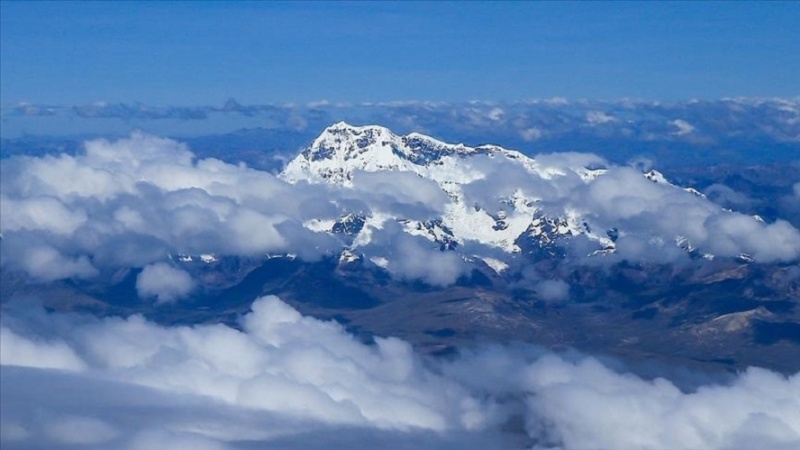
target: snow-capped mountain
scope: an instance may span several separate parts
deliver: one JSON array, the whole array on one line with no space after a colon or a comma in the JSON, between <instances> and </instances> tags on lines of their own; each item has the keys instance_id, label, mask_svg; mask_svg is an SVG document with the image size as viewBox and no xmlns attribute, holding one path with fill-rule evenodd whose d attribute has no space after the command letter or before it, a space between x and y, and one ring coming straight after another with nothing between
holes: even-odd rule
<instances>
[{"instance_id":1,"label":"snow-capped mountain","mask_svg":"<svg viewBox=\"0 0 800 450\"><path fill-rule=\"evenodd\" d=\"M503 177L503 170L515 171L535 180L569 179L572 185L588 184L603 176L607 171L602 165L592 166L545 163L515 151L492 145L472 147L461 144L451 144L417 133L400 136L381 126L353 126L341 121L329 127L307 148L287 165L280 175L286 182L295 183L329 184L346 189L354 187L361 173L394 172L410 172L422 179L434 182L449 198L439 219L421 221L377 211L365 214L352 210L338 219L314 220L306 222L306 227L314 231L349 236L346 242L352 252L369 244L375 231L383 229L389 220L401 225L406 233L425 237L442 250L452 250L469 243L512 256L521 253L550 257L563 254L559 246L565 238L581 236L593 244L595 254L614 252L616 237L625 232L612 227L595 226L578 208L566 207L559 211L547 211L545 194L532 187L536 183L504 184L502 189L491 190L479 200L474 199L475 184L479 182L496 185L491 177ZM672 186L659 172L653 170L641 175L656 184ZM485 260L488 255L477 255Z\"/></svg>"},{"instance_id":2,"label":"snow-capped mountain","mask_svg":"<svg viewBox=\"0 0 800 450\"><path fill-rule=\"evenodd\" d=\"M448 144L418 133L401 136L396 135L386 128L378 126L366 126L358 127L339 122L329 127L305 150L287 165L281 176L289 182L301 181L322 182L351 186L354 171L374 172L384 170L413 172L425 178L431 179L443 185L468 183L482 177L481 173L470 169L464 160L475 155L484 155L515 160L532 172L537 170L536 162L520 153L493 146L468 147L461 144Z\"/></svg>"}]
</instances>

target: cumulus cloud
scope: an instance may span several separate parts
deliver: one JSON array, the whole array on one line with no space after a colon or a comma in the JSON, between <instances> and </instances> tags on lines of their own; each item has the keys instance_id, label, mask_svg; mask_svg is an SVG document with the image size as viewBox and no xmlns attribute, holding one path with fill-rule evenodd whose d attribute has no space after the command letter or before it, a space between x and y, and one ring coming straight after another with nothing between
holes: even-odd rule
<instances>
[{"instance_id":1,"label":"cumulus cloud","mask_svg":"<svg viewBox=\"0 0 800 450\"><path fill-rule=\"evenodd\" d=\"M425 221L450 215L452 196L461 196L465 206L506 214L515 238L528 227L533 207L560 218L577 217L601 235L608 229L620 229L616 258L606 258L601 262L612 262L621 258L642 261L671 262L687 257L673 242L683 238L694 248L723 257L746 253L760 262L791 261L800 257L800 231L785 222L763 223L744 215L724 211L716 204L671 185L650 182L634 169L614 166L596 155L580 153L543 154L535 157L536 175L513 161L478 155L463 164L470 180L446 193L434 182L408 172L355 173L351 188L300 183L291 185L266 172L209 158L198 160L185 144L136 132L124 140L89 140L79 154L8 158L0 168L0 227L3 233L2 265L45 281L69 278L89 278L121 268L143 268L177 254L213 254L251 257L291 252L311 261L337 252L350 242L343 237L304 227L310 219L334 222L349 213L380 218ZM389 270L399 277L440 285L456 280L463 270L461 255L439 253L436 245L396 237L396 227L373 227L374 241L366 251L389 261ZM475 240L480 234L470 222L458 229L469 234L464 240ZM184 295L187 285L184 281L172 297ZM732 193L718 187L719 193L733 201ZM142 296L155 295L144 284ZM590 176L581 167L596 170ZM491 228L495 219L485 216ZM518 215L511 211L521 205Z\"/></svg>"},{"instance_id":2,"label":"cumulus cloud","mask_svg":"<svg viewBox=\"0 0 800 450\"><path fill-rule=\"evenodd\" d=\"M702 386L693 392L682 392L666 379L644 380L634 376L617 373L590 358L574 362L547 355L526 368L523 384L537 394L528 398L528 406L533 413L528 419L528 429L533 435L541 432L544 442L557 442L565 448L661 449L725 449L748 448L754 445L788 449L800 440L800 376L784 377L762 369L750 368L731 384Z\"/></svg>"},{"instance_id":3,"label":"cumulus cloud","mask_svg":"<svg viewBox=\"0 0 800 450\"><path fill-rule=\"evenodd\" d=\"M366 346L347 334L338 324L305 317L275 297L264 297L253 304L251 313L242 319L242 332L224 325L165 328L146 321L141 316L92 321L62 339L72 341L71 346L63 341L38 343L19 337L9 329L4 329L4 365L74 369L89 363L92 372L123 381L171 392L207 396L221 403L277 413L287 417L340 425L366 425L380 429L408 430L413 429L445 430L480 426L484 420L478 402L458 386L428 371L406 342L392 338L377 338L374 346Z\"/></svg>"},{"instance_id":4,"label":"cumulus cloud","mask_svg":"<svg viewBox=\"0 0 800 450\"><path fill-rule=\"evenodd\" d=\"M334 236L308 230L302 224L310 218L335 220L350 212L387 214L425 221L441 214L449 197L433 183L408 173L359 173L354 189L340 189L324 186L290 185L268 173L210 158L198 160L184 144L138 132L118 141L97 140L85 142L83 153L37 157L17 157L4 161L0 183L0 227L4 234L2 264L46 281L67 278L89 278L105 270L120 267L144 268L175 254L212 254L248 256L293 252L310 261L340 250L343 244ZM155 267L164 272L164 266L152 266L140 275L139 290L142 296L157 295L153 286L167 287L156 278ZM172 274L177 287L159 299L177 298L188 292L189 284L185 277Z\"/></svg>"},{"instance_id":5,"label":"cumulus cloud","mask_svg":"<svg viewBox=\"0 0 800 450\"><path fill-rule=\"evenodd\" d=\"M718 256L731 257L746 254L761 262L792 261L800 258L800 231L784 220L766 223L758 218L722 208L719 204L669 183L665 179L650 180L637 169L612 165L597 155L578 153L541 154L535 158L538 174L533 174L514 164L477 157L470 164L486 176L461 186L467 203L491 212L500 211L509 216L509 205L518 194L536 202L535 206L551 217L576 220L574 226L592 230L604 237L607 230L620 229L615 244L616 252L611 258L595 258L595 264L612 263L621 259L644 262L671 263L688 260L687 252L675 243L683 242L690 248ZM751 202L720 184L710 190L711 199L735 202L743 208ZM579 237L567 243L582 257L599 248L596 241L586 247ZM589 176L575 169L584 167L595 171Z\"/></svg>"},{"instance_id":6,"label":"cumulus cloud","mask_svg":"<svg viewBox=\"0 0 800 450\"><path fill-rule=\"evenodd\" d=\"M170 302L186 296L193 290L195 284L191 277L187 272L164 263L157 263L146 266L137 277L136 284L136 289L139 296L144 298L155 297L158 302Z\"/></svg>"},{"instance_id":7,"label":"cumulus cloud","mask_svg":"<svg viewBox=\"0 0 800 450\"><path fill-rule=\"evenodd\" d=\"M386 269L397 279L412 281L419 280L434 286L446 286L454 283L460 276L466 272L467 267L461 256L457 252L440 251L439 244L435 244L423 237L406 234L397 223L388 222L383 224L383 228L376 230L368 245L360 248L366 257Z\"/></svg>"},{"instance_id":8,"label":"cumulus cloud","mask_svg":"<svg viewBox=\"0 0 800 450\"><path fill-rule=\"evenodd\" d=\"M419 279L432 285L445 286L454 283L465 270L464 261L456 254L448 252L439 252L432 249L429 243L413 238L408 238L404 236L399 238L395 245L396 253L389 263L389 270L397 276L407 279Z\"/></svg>"},{"instance_id":9,"label":"cumulus cloud","mask_svg":"<svg viewBox=\"0 0 800 450\"><path fill-rule=\"evenodd\" d=\"M755 201L744 194L722 184L715 183L711 185L704 190L704 194L713 201L727 208L735 208L739 209L752 207L755 203Z\"/></svg>"},{"instance_id":10,"label":"cumulus cloud","mask_svg":"<svg viewBox=\"0 0 800 450\"><path fill-rule=\"evenodd\" d=\"M669 123L678 129L673 133L677 136L682 136L690 134L695 131L695 127L688 122L684 120L680 119L675 119Z\"/></svg>"},{"instance_id":11,"label":"cumulus cloud","mask_svg":"<svg viewBox=\"0 0 800 450\"><path fill-rule=\"evenodd\" d=\"M584 212L593 224L602 229L618 228L627 231L619 236L617 247L619 256L635 260L670 262L686 256L675 248L674 239L685 238L693 248L719 256L736 256L742 253L748 254L763 262L790 261L800 258L800 232L786 221L778 220L773 223L765 223L753 217L723 209L707 199L687 193L681 189L671 185L649 181L637 171L629 168L616 167L611 169L591 183L581 187L570 204Z\"/></svg>"},{"instance_id":12,"label":"cumulus cloud","mask_svg":"<svg viewBox=\"0 0 800 450\"><path fill-rule=\"evenodd\" d=\"M17 334L4 326L0 331L0 364L40 368L50 368L75 371L84 369L86 365L69 346L62 342L35 342Z\"/></svg>"},{"instance_id":13,"label":"cumulus cloud","mask_svg":"<svg viewBox=\"0 0 800 450\"><path fill-rule=\"evenodd\" d=\"M40 197L27 200L16 200L0 194L0 226L5 231L46 229L58 235L69 235L88 220L85 212L80 209L70 209L59 200L51 197Z\"/></svg>"},{"instance_id":14,"label":"cumulus cloud","mask_svg":"<svg viewBox=\"0 0 800 450\"><path fill-rule=\"evenodd\" d=\"M708 238L708 248L717 254L730 255L742 251L761 261L790 261L796 259L800 253L800 232L786 221L780 220L770 224L763 224L751 217L740 214L720 214L707 219L709 230L712 234Z\"/></svg>"},{"instance_id":15,"label":"cumulus cloud","mask_svg":"<svg viewBox=\"0 0 800 450\"><path fill-rule=\"evenodd\" d=\"M520 135L525 142L530 142L535 141L541 138L544 134L540 128L534 127L530 127L519 132Z\"/></svg>"},{"instance_id":16,"label":"cumulus cloud","mask_svg":"<svg viewBox=\"0 0 800 450\"><path fill-rule=\"evenodd\" d=\"M602 124L615 121L613 117L602 111L589 111L586 115L586 120L589 124L594 125Z\"/></svg>"},{"instance_id":17,"label":"cumulus cloud","mask_svg":"<svg viewBox=\"0 0 800 450\"><path fill-rule=\"evenodd\" d=\"M97 269L92 265L87 256L81 255L74 257L69 257L64 255L56 249L47 245L33 245L22 248L16 246L13 250L19 250L19 265L36 279L42 281L50 281L67 278L90 278L98 274Z\"/></svg>"},{"instance_id":18,"label":"cumulus cloud","mask_svg":"<svg viewBox=\"0 0 800 450\"><path fill-rule=\"evenodd\" d=\"M558 153L540 154L536 156L536 161L543 166L552 169L557 169L566 172L575 168L588 167L600 168L610 166L605 158L592 153L564 152Z\"/></svg>"},{"instance_id":19,"label":"cumulus cloud","mask_svg":"<svg viewBox=\"0 0 800 450\"><path fill-rule=\"evenodd\" d=\"M684 391L665 378L646 378L610 368L593 358L575 354L557 355L527 346L475 348L443 361L418 356L407 342L392 338L377 338L374 344L365 344L346 333L340 325L305 317L273 296L257 300L236 329L223 325L163 327L134 316L126 319L47 315L37 323L59 334L48 341L37 338L29 325L24 337L9 327L20 328L20 320L3 325L0 421L3 445L66 447L75 445L138 449L163 448L315 448L335 442L348 448L442 448L527 448L704 449L793 448L800 444L800 375L785 376L754 367L725 381L708 382Z\"/></svg>"},{"instance_id":20,"label":"cumulus cloud","mask_svg":"<svg viewBox=\"0 0 800 450\"><path fill-rule=\"evenodd\" d=\"M63 239L48 239L59 252L74 258L88 258L105 266L127 266L142 267L172 253L195 253L255 254L284 249L286 242L274 227L286 220L285 210L293 208L291 196L282 195L287 189L284 183L266 173L212 159L196 160L184 144L135 132L130 138L112 142L100 140L86 142L84 152L75 156L65 155L36 158L13 158L2 166L2 228L8 243L25 239L24 231L35 231ZM24 259L12 253L5 261L19 266ZM70 277L69 270L59 276Z\"/></svg>"},{"instance_id":21,"label":"cumulus cloud","mask_svg":"<svg viewBox=\"0 0 800 450\"><path fill-rule=\"evenodd\" d=\"M417 219L420 214L413 211L415 209L427 214L427 218L436 213L440 214L449 200L446 194L434 181L422 178L415 173L400 171L389 171L367 172L360 171L354 174L354 190L360 198L370 203L385 206L389 213L405 216L411 219Z\"/></svg>"}]
</instances>

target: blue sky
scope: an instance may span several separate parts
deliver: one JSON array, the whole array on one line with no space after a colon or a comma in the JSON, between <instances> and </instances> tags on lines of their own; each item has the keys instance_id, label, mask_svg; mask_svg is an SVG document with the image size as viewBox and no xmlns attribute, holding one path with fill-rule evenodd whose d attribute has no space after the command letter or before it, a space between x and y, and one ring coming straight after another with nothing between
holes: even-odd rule
<instances>
[{"instance_id":1,"label":"blue sky","mask_svg":"<svg viewBox=\"0 0 800 450\"><path fill-rule=\"evenodd\" d=\"M776 3L717 2L697 3L614 2L544 3L426 3L178 2L1 2L0 6L0 97L4 106L21 101L58 104L98 101L185 105L220 104L232 96L243 103L304 102L318 100L345 101L515 99L555 97L600 99L635 98L668 100L733 96L800 96L800 2Z\"/></svg>"}]
</instances>

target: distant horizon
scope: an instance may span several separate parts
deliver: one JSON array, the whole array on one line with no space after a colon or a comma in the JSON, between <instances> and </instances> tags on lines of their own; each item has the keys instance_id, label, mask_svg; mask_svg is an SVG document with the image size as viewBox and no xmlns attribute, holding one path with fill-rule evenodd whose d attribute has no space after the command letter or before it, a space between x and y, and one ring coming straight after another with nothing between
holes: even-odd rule
<instances>
[{"instance_id":1,"label":"distant horizon","mask_svg":"<svg viewBox=\"0 0 800 450\"><path fill-rule=\"evenodd\" d=\"M59 108L69 108L79 106L112 106L116 105L135 106L143 106L157 108L215 108L220 109L230 102L234 102L241 106L248 107L264 106L309 108L324 107L341 108L371 106L393 106L430 104L435 105L445 105L480 104L484 105L547 104L553 105L584 104L618 104L625 103L659 105L691 104L705 102L795 102L800 101L800 94L781 96L725 96L704 98L694 97L665 99L644 97L630 97L602 98L557 96L523 97L512 99L480 98L457 100L440 100L420 98L410 98L390 100L346 100L334 101L323 98L305 101L277 101L271 102L249 101L243 98L231 97L219 102L172 103L139 101L113 101L98 99L59 103L55 102L20 100L12 102L0 101L0 110L8 110L28 106Z\"/></svg>"},{"instance_id":2,"label":"distant horizon","mask_svg":"<svg viewBox=\"0 0 800 450\"><path fill-rule=\"evenodd\" d=\"M800 109L800 98L743 98L662 102L625 99L615 101L569 100L562 98L520 100L515 102L490 101L432 102L421 101L356 103L313 102L302 104L253 104L237 100L205 106L156 106L139 103L94 103L66 106L26 104L0 110L0 135L4 140L4 155L26 150L25 139L71 138L73 142L101 137L116 139L137 131L187 142L193 147L228 151L276 148L289 151L308 143L325 128L340 121L359 126L380 125L399 135L417 132L448 142L476 145L489 144L538 153L568 151L605 153L623 162L643 155L649 160L672 164L698 164L722 153L731 161L758 163L795 161L797 157ZM53 141L41 148L52 148Z\"/></svg>"}]
</instances>

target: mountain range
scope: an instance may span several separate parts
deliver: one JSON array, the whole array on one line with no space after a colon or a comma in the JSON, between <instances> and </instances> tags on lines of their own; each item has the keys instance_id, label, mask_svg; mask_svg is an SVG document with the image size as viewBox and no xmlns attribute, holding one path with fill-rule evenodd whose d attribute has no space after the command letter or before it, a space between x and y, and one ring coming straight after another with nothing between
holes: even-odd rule
<instances>
[{"instance_id":1,"label":"mountain range","mask_svg":"<svg viewBox=\"0 0 800 450\"><path fill-rule=\"evenodd\" d=\"M463 255L466 259L475 256L499 271L508 266L508 260L520 255L552 257L564 254L563 244L569 239L580 237L591 243L586 256L601 256L615 251L619 235L637 231L622 229L618 223L606 228L592 214L571 203L565 203L560 210L555 211L547 190L530 182L532 180L554 185L561 179L568 180L572 189L577 185L588 185L603 177L608 170L603 160L589 160L586 165L543 162L518 152L493 145L472 147L461 144L449 144L418 133L400 136L381 126L353 126L340 122L329 127L286 166L279 176L290 183L328 184L348 188L354 187L354 179L375 174L386 176L399 173L411 174L422 182L432 182L448 199L440 214L423 221L382 212L366 215L361 211L349 211L340 218L309 219L305 225L314 231L351 236L347 246L348 254L357 253L360 248L368 245L374 230L383 228L387 221L399 222L405 233L424 237L443 250L454 250L466 244L476 244L487 249L487 254ZM650 169L641 176L674 195L686 197L705 197L695 189L673 186L660 172ZM685 235L658 236L693 254L712 259L714 254L699 252ZM510 175L530 178L516 185L491 178L503 176ZM482 188L487 191L475 195L475 191ZM739 258L750 259L749 255L741 254Z\"/></svg>"},{"instance_id":2,"label":"mountain range","mask_svg":"<svg viewBox=\"0 0 800 450\"><path fill-rule=\"evenodd\" d=\"M87 312L101 316L141 314L154 321L169 324L227 323L234 327L255 298L273 293L303 313L336 321L367 342L375 336L399 336L427 353L447 354L480 342L524 341L550 348L571 348L638 361L651 360L729 371L757 365L789 373L800 370L800 274L797 270L800 241L798 231L786 222L738 213L711 201L692 187L673 184L661 172L612 164L597 155L570 153L528 155L494 145L451 144L417 133L400 136L381 126L354 126L341 122L328 127L274 177L268 173L210 158L198 160L180 143L139 135L119 142L91 141L84 155L17 159L4 166L4 196L3 229L2 303L37 300L50 310ZM43 205L60 212L63 222L37 216ZM72 167L81 167L80 176L63 176ZM148 293L166 291L153 302ZM83 182L95 176L105 184Z\"/></svg>"}]
</instances>

